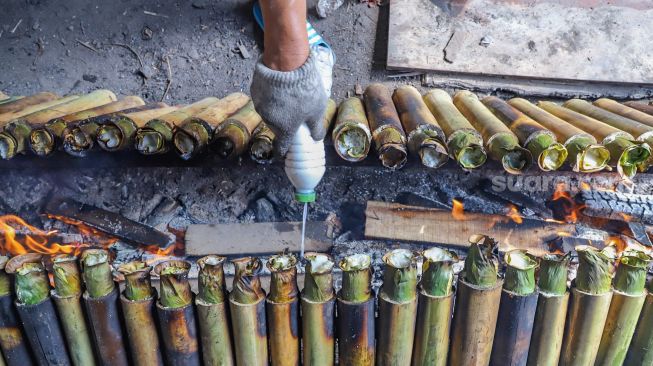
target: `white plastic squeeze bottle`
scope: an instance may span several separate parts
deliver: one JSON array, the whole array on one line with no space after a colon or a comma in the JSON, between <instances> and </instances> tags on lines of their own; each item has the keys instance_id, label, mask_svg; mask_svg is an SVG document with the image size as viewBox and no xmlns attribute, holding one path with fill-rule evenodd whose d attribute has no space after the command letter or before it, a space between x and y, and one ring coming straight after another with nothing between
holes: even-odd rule
<instances>
[{"instance_id":1,"label":"white plastic squeeze bottle","mask_svg":"<svg viewBox=\"0 0 653 366\"><path fill-rule=\"evenodd\" d=\"M323 140L318 141L314 141L306 124L302 124L295 135L287 153L285 160L285 171L288 177L295 189L295 197L298 202L306 203L314 202L316 198L315 188L321 180L325 172L325 152Z\"/></svg>"}]
</instances>

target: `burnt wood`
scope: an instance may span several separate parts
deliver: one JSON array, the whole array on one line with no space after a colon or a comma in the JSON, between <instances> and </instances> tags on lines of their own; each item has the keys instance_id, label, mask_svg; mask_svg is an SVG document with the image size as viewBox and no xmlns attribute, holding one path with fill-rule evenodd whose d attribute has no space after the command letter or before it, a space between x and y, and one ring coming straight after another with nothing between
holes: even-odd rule
<instances>
[{"instance_id":1,"label":"burnt wood","mask_svg":"<svg viewBox=\"0 0 653 366\"><path fill-rule=\"evenodd\" d=\"M581 198L585 206L582 214L595 217L602 217L611 219L629 221L629 220L640 221L647 224L653 224L653 195L645 195L610 191L588 190L581 191ZM625 215L631 216L627 220Z\"/></svg>"}]
</instances>

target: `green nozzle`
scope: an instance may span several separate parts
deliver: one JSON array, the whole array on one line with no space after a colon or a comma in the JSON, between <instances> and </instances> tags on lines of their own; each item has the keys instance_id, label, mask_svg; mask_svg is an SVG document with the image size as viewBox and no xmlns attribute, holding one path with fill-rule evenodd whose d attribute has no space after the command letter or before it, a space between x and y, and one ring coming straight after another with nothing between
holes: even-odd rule
<instances>
[{"instance_id":1,"label":"green nozzle","mask_svg":"<svg viewBox=\"0 0 653 366\"><path fill-rule=\"evenodd\" d=\"M311 191L309 192L295 192L295 198L298 202L303 203L311 203L316 201L316 195L315 191Z\"/></svg>"}]
</instances>

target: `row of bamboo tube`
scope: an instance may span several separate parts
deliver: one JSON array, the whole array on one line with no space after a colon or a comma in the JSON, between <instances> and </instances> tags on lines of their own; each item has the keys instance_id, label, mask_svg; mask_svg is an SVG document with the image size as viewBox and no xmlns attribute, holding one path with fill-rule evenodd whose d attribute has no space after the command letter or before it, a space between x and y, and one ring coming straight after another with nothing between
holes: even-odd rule
<instances>
[{"instance_id":1,"label":"row of bamboo tube","mask_svg":"<svg viewBox=\"0 0 653 366\"><path fill-rule=\"evenodd\" d=\"M650 148L653 143L653 106L636 102L620 103L603 97L592 103L575 98L561 105L544 101L534 104L524 99L514 98L507 101L491 96L480 99L468 91L460 91L451 97L443 90L432 90L422 96L413 86L400 86L393 93L383 84L372 84L365 90L363 99L356 97L345 99L336 110L336 102L330 101L322 122L329 128L337 113L331 135L336 153L349 162L366 159L373 141L382 165L396 170L404 165L410 152L426 166L436 169L452 159L465 169L478 169L489 158L498 161L507 172L518 174L534 165L545 171L557 170L567 161L576 172L592 172L614 168L625 177L633 177L637 171L647 170L653 161ZM95 144L108 151L135 149L146 155L166 153L171 147L184 159L191 159L210 148L224 158L238 157L248 150L255 161L268 163L273 155L274 134L255 111L251 100L242 93L231 94L222 99L209 97L187 106L169 106L163 103L146 104L142 99L132 96L119 100L109 90L99 90L86 95L61 97L47 92L23 98L8 98L0 102L0 157L7 159L29 150L44 157L60 147L74 156L84 156Z\"/></svg>"},{"instance_id":2,"label":"row of bamboo tube","mask_svg":"<svg viewBox=\"0 0 653 366\"><path fill-rule=\"evenodd\" d=\"M613 246L600 250L587 246L576 247L579 265L570 291L566 283L571 255L549 254L537 259L518 249L505 253L506 273L500 277L497 243L485 235L474 235L456 286L453 265L459 260L455 253L436 247L417 253L404 249L391 250L383 258L383 284L374 296L372 259L363 253L345 257L337 264L342 273L342 288L336 293L334 286L334 261L326 254L306 253L304 287L300 292L297 282L298 259L291 254L273 255L266 263L271 275L269 293L264 290L259 276L263 267L261 259L249 257L234 259L235 275L230 293L226 289L223 257L212 255L199 259L198 294L192 293L188 277L191 262L170 259L152 267L140 261L123 264L117 269L124 278L124 292L114 283L107 250L91 248L81 253L79 260L74 256L29 254L0 258L0 348L6 365L274 365L395 365L650 365L653 361L653 295L646 290L647 267L652 258L643 252L630 250L618 255ZM159 278L158 296L151 283L150 274ZM53 276L53 290L46 271Z\"/></svg>"}]
</instances>

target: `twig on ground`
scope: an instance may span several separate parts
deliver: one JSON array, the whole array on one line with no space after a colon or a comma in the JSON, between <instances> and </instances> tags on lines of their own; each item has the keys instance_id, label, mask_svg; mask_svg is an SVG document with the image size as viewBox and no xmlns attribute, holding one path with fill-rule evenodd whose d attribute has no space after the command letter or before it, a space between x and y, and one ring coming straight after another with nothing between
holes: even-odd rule
<instances>
[{"instance_id":1,"label":"twig on ground","mask_svg":"<svg viewBox=\"0 0 653 366\"><path fill-rule=\"evenodd\" d=\"M125 48L131 52L137 59L139 63L141 68L145 67L141 57L140 56L132 47L126 44L120 43L112 43L111 45Z\"/></svg>"},{"instance_id":2,"label":"twig on ground","mask_svg":"<svg viewBox=\"0 0 653 366\"><path fill-rule=\"evenodd\" d=\"M22 22L24 20L21 18L14 27L11 31L10 33L15 33L15 32Z\"/></svg>"},{"instance_id":3,"label":"twig on ground","mask_svg":"<svg viewBox=\"0 0 653 366\"><path fill-rule=\"evenodd\" d=\"M75 40L81 45L87 48L92 51L93 51L99 54L99 51L94 47L88 43L86 42L84 42L78 39Z\"/></svg>"},{"instance_id":4,"label":"twig on ground","mask_svg":"<svg viewBox=\"0 0 653 366\"><path fill-rule=\"evenodd\" d=\"M144 14L152 16L162 17L165 18L170 18L166 15L157 13L156 12L144 11Z\"/></svg>"},{"instance_id":5,"label":"twig on ground","mask_svg":"<svg viewBox=\"0 0 653 366\"><path fill-rule=\"evenodd\" d=\"M163 102L169 91L170 87L172 83L172 73L171 66L170 64L168 55L165 56L165 61L167 65L168 76L167 79L165 89L160 101Z\"/></svg>"}]
</instances>

